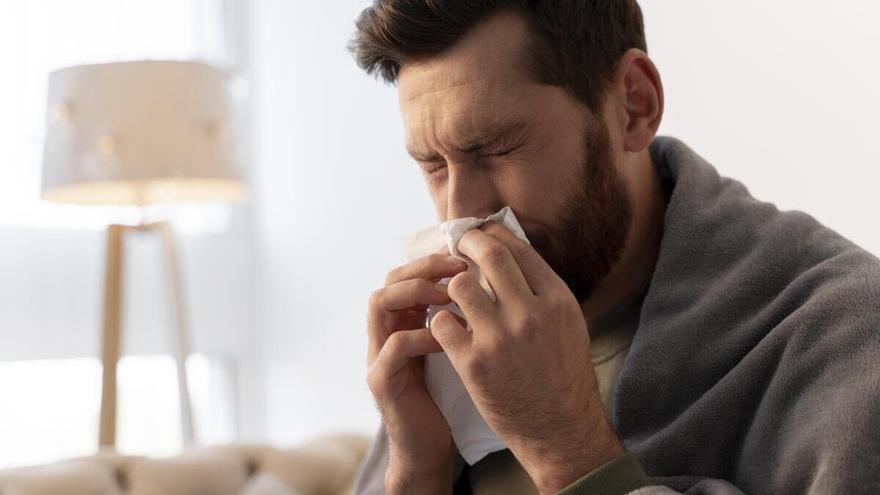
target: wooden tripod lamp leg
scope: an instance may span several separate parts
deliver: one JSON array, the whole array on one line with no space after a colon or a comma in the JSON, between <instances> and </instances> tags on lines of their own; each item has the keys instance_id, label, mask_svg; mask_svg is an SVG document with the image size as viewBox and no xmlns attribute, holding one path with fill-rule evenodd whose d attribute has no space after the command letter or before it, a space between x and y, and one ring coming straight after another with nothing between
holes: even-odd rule
<instances>
[{"instance_id":1,"label":"wooden tripod lamp leg","mask_svg":"<svg viewBox=\"0 0 880 495\"><path fill-rule=\"evenodd\" d=\"M178 257L172 229L168 222L157 222L155 226L161 235L167 274L168 287L176 331L175 348L175 355L177 363L177 371L183 441L185 447L194 445L195 437L186 366L186 360L189 354L188 325L184 295Z\"/></svg>"},{"instance_id":2,"label":"wooden tripod lamp leg","mask_svg":"<svg viewBox=\"0 0 880 495\"><path fill-rule=\"evenodd\" d=\"M123 291L123 258L125 226L119 225L110 225L107 232L105 285L102 339L102 359L103 373L100 418L99 443L101 447L115 448L116 438L117 390L117 367L121 350L121 311Z\"/></svg>"}]
</instances>

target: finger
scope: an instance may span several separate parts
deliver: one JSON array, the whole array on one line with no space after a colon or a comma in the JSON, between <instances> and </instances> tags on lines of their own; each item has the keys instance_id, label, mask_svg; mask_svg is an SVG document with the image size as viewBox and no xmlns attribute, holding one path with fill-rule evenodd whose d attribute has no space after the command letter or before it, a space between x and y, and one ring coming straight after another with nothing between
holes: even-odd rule
<instances>
[{"instance_id":1,"label":"finger","mask_svg":"<svg viewBox=\"0 0 880 495\"><path fill-rule=\"evenodd\" d=\"M371 380L377 380L376 386L389 377L399 372L408 364L410 359L430 353L443 352L443 348L426 328L411 330L403 330L395 332L389 337L379 353L370 372Z\"/></svg>"},{"instance_id":2,"label":"finger","mask_svg":"<svg viewBox=\"0 0 880 495\"><path fill-rule=\"evenodd\" d=\"M427 308L422 309L407 310L400 315L398 319L398 329L414 329L421 328L426 326Z\"/></svg>"},{"instance_id":3,"label":"finger","mask_svg":"<svg viewBox=\"0 0 880 495\"><path fill-rule=\"evenodd\" d=\"M441 310L432 318L429 331L447 354L452 362L456 362L462 354L469 346L472 340L473 336L460 322L459 318L448 310Z\"/></svg>"},{"instance_id":4,"label":"finger","mask_svg":"<svg viewBox=\"0 0 880 495\"><path fill-rule=\"evenodd\" d=\"M415 260L411 262L393 269L386 277L385 286L389 285L405 280L417 278L436 280L453 276L458 273L467 269L467 264L463 261L440 253L436 253Z\"/></svg>"},{"instance_id":5,"label":"finger","mask_svg":"<svg viewBox=\"0 0 880 495\"><path fill-rule=\"evenodd\" d=\"M546 293L561 282L558 276L536 250L527 242L513 234L509 229L498 223L490 222L483 228L484 232L504 244L515 260L520 270L535 295Z\"/></svg>"},{"instance_id":6,"label":"finger","mask_svg":"<svg viewBox=\"0 0 880 495\"><path fill-rule=\"evenodd\" d=\"M411 279L378 289L371 296L368 311L368 363L373 361L389 336L397 328L391 328L396 319L394 313L399 311L420 310L429 305L441 305L448 304L451 300L447 293L446 287L423 279Z\"/></svg>"},{"instance_id":7,"label":"finger","mask_svg":"<svg viewBox=\"0 0 880 495\"><path fill-rule=\"evenodd\" d=\"M495 237L476 228L466 233L460 241L458 247L461 252L476 262L482 273L489 283L499 300L524 299L530 299L534 294L516 260L505 245Z\"/></svg>"},{"instance_id":8,"label":"finger","mask_svg":"<svg viewBox=\"0 0 880 495\"><path fill-rule=\"evenodd\" d=\"M450 299L456 303L464 314L465 318L472 328L488 328L494 323L498 309L480 284L476 275L472 272L462 272L452 278L449 282L447 289Z\"/></svg>"},{"instance_id":9,"label":"finger","mask_svg":"<svg viewBox=\"0 0 880 495\"><path fill-rule=\"evenodd\" d=\"M371 309L377 311L392 312L424 307L428 305L442 305L450 302L445 284L436 283L425 279L409 279L381 288L374 292L371 301Z\"/></svg>"}]
</instances>

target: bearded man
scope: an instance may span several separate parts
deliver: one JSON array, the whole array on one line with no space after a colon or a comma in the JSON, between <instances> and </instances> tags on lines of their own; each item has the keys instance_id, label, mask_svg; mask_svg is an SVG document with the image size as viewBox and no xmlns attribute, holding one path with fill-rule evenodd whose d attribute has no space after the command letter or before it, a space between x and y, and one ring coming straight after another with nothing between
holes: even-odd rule
<instances>
[{"instance_id":1,"label":"bearded man","mask_svg":"<svg viewBox=\"0 0 880 495\"><path fill-rule=\"evenodd\" d=\"M489 215L508 205L516 215L531 245L495 222L465 233L456 249L478 266L495 295L491 298L474 273L448 253L425 256L391 271L369 302L368 383L384 420L356 484L355 493L593 494L652 493L880 493L880 261L802 212L785 212L753 198L741 183L724 177L678 139L656 137L665 102L660 75L647 54L641 10L635 0L378 0L359 17L352 49L361 68L397 85L409 153L421 168L440 221ZM507 447L467 462L457 448L449 424L425 384L425 355L445 352L480 415ZM426 324L426 308L455 302L466 319L441 310Z\"/></svg>"}]
</instances>

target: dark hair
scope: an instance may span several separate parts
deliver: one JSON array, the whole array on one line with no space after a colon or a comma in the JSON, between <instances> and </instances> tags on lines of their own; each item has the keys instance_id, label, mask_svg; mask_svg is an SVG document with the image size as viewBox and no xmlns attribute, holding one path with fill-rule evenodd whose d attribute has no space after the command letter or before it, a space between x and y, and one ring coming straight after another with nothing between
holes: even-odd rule
<instances>
[{"instance_id":1,"label":"dark hair","mask_svg":"<svg viewBox=\"0 0 880 495\"><path fill-rule=\"evenodd\" d=\"M408 61L430 58L448 49L470 29L493 14L504 9L514 9L524 15L530 27L530 48L526 65L538 82L564 87L579 99L593 112L600 112L602 99L611 76L622 55L631 47L647 51L641 9L635 0L375 0L373 6L365 9L356 20L357 32L349 47L361 68L371 74L379 75L388 83L396 82L400 67Z\"/></svg>"}]
</instances>

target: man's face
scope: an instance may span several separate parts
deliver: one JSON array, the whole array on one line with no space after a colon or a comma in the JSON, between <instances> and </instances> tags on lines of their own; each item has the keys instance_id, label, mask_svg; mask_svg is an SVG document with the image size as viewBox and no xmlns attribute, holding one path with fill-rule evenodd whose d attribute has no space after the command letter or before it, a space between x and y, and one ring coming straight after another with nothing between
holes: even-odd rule
<instances>
[{"instance_id":1,"label":"man's face","mask_svg":"<svg viewBox=\"0 0 880 495\"><path fill-rule=\"evenodd\" d=\"M407 149L422 168L440 220L468 217L485 217L508 204L513 209L532 245L567 284L579 301L584 302L621 255L630 222L630 202L616 167L611 136L603 118L591 115L585 106L560 87L537 84L526 70L527 26L518 14L503 12L476 27L447 52L424 61L410 62L402 67L398 80L400 105L405 125Z\"/></svg>"}]
</instances>

